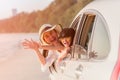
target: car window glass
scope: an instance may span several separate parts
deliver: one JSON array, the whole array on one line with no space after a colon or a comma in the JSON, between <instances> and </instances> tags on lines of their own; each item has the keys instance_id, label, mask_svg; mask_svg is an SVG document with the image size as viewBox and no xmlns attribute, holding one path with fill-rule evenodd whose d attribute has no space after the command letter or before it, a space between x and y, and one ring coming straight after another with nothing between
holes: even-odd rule
<instances>
[{"instance_id":1,"label":"car window glass","mask_svg":"<svg viewBox=\"0 0 120 80\"><path fill-rule=\"evenodd\" d=\"M110 48L110 43L107 29L105 28L107 27L105 21L101 18L102 17L98 15L97 19L96 20L93 32L91 46L91 51L95 51L96 52L98 56L97 55L97 59L102 59L106 58L109 52Z\"/></svg>"},{"instance_id":2,"label":"car window glass","mask_svg":"<svg viewBox=\"0 0 120 80\"><path fill-rule=\"evenodd\" d=\"M84 57L84 60L86 57L86 60L93 58L98 60L99 59L105 59L109 53L110 47L110 43L108 33L109 33L106 28L107 26L105 21L103 17L97 12L84 12L83 14L79 14L81 15L81 19L75 19L77 23L76 30L76 31L73 47L72 55L74 56L75 54L75 57L77 52L78 52L77 56L79 59L83 59L81 56L85 56ZM86 50L85 52L87 53L83 54L82 53L80 54L81 51L78 51L79 50L81 50L81 46L84 50ZM80 47L77 49L76 48L76 47ZM77 51L75 51L76 49Z\"/></svg>"}]
</instances>

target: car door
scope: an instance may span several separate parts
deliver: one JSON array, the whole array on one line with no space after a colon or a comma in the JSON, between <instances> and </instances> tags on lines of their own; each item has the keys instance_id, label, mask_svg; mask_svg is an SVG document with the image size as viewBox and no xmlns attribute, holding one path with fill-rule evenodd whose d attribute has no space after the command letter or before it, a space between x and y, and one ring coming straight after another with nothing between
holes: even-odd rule
<instances>
[{"instance_id":1,"label":"car door","mask_svg":"<svg viewBox=\"0 0 120 80\"><path fill-rule=\"evenodd\" d=\"M64 74L67 76L71 77L71 80L76 80L74 79L81 80L110 80L110 78L112 71L113 66L111 66L112 64L112 62L108 61L107 58L109 54L110 50L110 41L109 30L106 22L104 18L99 12L92 10L93 11L89 10L87 11L82 13L77 16L74 20L70 27L74 28L76 31L76 32L72 48L72 59L70 61L66 61L66 66L64 70ZM105 72L107 74L102 74ZM81 52L85 51L84 52L84 53Z\"/></svg>"},{"instance_id":2,"label":"car door","mask_svg":"<svg viewBox=\"0 0 120 80\"><path fill-rule=\"evenodd\" d=\"M120 36L119 39L119 43L118 54L118 58L116 64L112 73L111 80L120 80Z\"/></svg>"}]
</instances>

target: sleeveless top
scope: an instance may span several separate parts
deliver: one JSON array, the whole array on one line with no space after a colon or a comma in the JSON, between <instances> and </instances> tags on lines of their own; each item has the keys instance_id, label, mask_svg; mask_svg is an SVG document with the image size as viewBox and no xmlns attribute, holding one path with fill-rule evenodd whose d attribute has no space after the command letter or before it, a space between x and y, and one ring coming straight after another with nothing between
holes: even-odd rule
<instances>
[{"instance_id":1,"label":"sleeveless top","mask_svg":"<svg viewBox=\"0 0 120 80\"><path fill-rule=\"evenodd\" d=\"M60 53L56 50L49 50L48 55L45 59L46 60L46 64L44 65L41 64L41 69L43 72L47 70L49 67L50 66L51 66L53 62L57 59Z\"/></svg>"}]
</instances>

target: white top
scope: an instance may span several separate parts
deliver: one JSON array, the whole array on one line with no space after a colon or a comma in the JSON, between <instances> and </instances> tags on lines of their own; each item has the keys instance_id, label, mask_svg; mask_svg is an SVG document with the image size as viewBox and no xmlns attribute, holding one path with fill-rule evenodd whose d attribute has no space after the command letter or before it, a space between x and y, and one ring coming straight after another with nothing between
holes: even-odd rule
<instances>
[{"instance_id":1,"label":"white top","mask_svg":"<svg viewBox=\"0 0 120 80\"><path fill-rule=\"evenodd\" d=\"M46 64L44 65L41 64L41 69L43 72L47 70L49 67L50 66L51 66L54 61L58 58L59 54L59 52L54 50L49 50L48 55L46 58Z\"/></svg>"}]
</instances>

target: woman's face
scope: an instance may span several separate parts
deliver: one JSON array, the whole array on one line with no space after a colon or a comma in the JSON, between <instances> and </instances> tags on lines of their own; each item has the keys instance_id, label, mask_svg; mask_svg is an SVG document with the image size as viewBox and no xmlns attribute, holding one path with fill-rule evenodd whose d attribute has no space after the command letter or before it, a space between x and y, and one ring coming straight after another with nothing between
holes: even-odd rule
<instances>
[{"instance_id":1,"label":"woman's face","mask_svg":"<svg viewBox=\"0 0 120 80\"><path fill-rule=\"evenodd\" d=\"M66 47L69 47L71 43L71 37L64 37L66 38L61 38L60 40L62 44Z\"/></svg>"},{"instance_id":2,"label":"woman's face","mask_svg":"<svg viewBox=\"0 0 120 80\"><path fill-rule=\"evenodd\" d=\"M56 31L54 30L50 30L52 31L45 32L43 35L44 40L49 44L53 44L54 43L58 40L58 36Z\"/></svg>"}]
</instances>

